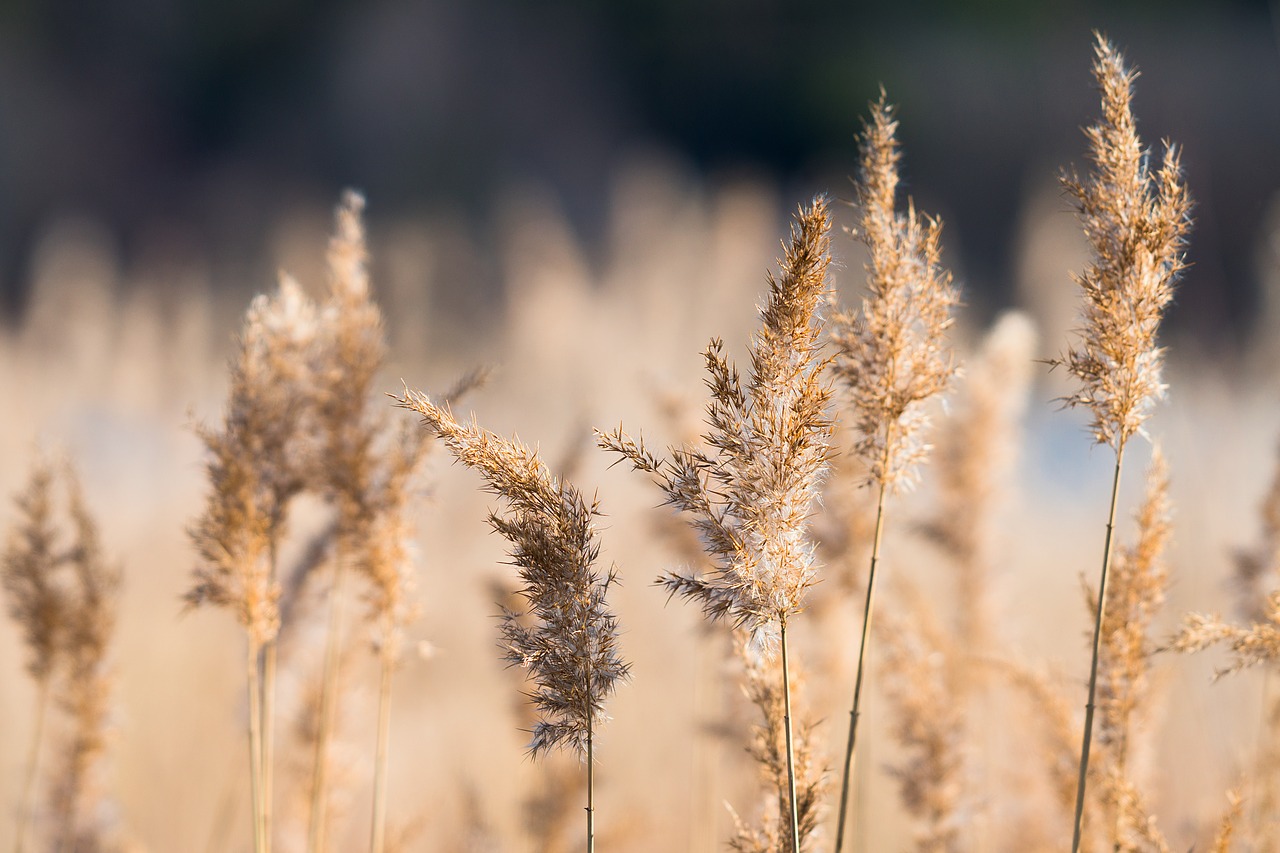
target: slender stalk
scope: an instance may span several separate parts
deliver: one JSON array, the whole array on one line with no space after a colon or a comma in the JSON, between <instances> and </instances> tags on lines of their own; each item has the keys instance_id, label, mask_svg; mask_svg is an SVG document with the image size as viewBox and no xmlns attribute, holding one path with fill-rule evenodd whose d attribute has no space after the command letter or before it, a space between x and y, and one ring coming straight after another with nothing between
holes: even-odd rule
<instances>
[{"instance_id":1,"label":"slender stalk","mask_svg":"<svg viewBox=\"0 0 1280 853\"><path fill-rule=\"evenodd\" d=\"M587 841L587 853L594 853L595 848L594 829L594 790L593 715L588 708L587 721L587 794L586 821ZM586 695L590 696L589 688ZM590 678L588 671L588 684Z\"/></svg>"},{"instance_id":2,"label":"slender stalk","mask_svg":"<svg viewBox=\"0 0 1280 853\"><path fill-rule=\"evenodd\" d=\"M388 764L391 682L394 664L390 651L392 647L387 637L390 632L384 632L384 641L380 650L381 665L376 752L374 775L374 793L370 849L371 853L383 853L385 842L385 833L387 806Z\"/></svg>"},{"instance_id":3,"label":"slender stalk","mask_svg":"<svg viewBox=\"0 0 1280 853\"><path fill-rule=\"evenodd\" d=\"M782 667L784 710L784 728L786 743L791 840L792 853L800 853L800 841L798 821L798 804L794 758L794 749L789 671L788 646L786 633L787 621L784 615L780 622L781 629L780 636Z\"/></svg>"},{"instance_id":4,"label":"slender stalk","mask_svg":"<svg viewBox=\"0 0 1280 853\"><path fill-rule=\"evenodd\" d=\"M30 744L20 804L20 811L15 843L15 853L22 853L31 814L34 809L33 797L40 750L50 694L50 679L47 675L39 681L37 701L37 713L34 733Z\"/></svg>"},{"instance_id":5,"label":"slender stalk","mask_svg":"<svg viewBox=\"0 0 1280 853\"><path fill-rule=\"evenodd\" d=\"M249 745L251 770L250 774L254 845L255 853L265 853L266 847L264 838L262 783L261 688L259 664L260 648L251 641L248 645L246 669L249 697Z\"/></svg>"},{"instance_id":6,"label":"slender stalk","mask_svg":"<svg viewBox=\"0 0 1280 853\"><path fill-rule=\"evenodd\" d=\"M272 835L274 744L274 700L278 650L277 637L273 636L265 645L262 654L262 706L261 710L262 744L261 764L262 768L262 815L265 849L270 853L272 846ZM276 582L278 562L278 543L273 535L270 545L270 581L273 586Z\"/></svg>"},{"instance_id":7,"label":"slender stalk","mask_svg":"<svg viewBox=\"0 0 1280 853\"><path fill-rule=\"evenodd\" d=\"M1097 603L1093 640L1092 659L1078 779L1074 821L1072 853L1078 853L1082 834L1082 823L1092 732L1101 638L1101 630L1104 618L1108 575L1112 553L1112 545L1125 443L1121 437L1117 449L1111 500L1105 539L1104 552Z\"/></svg>"},{"instance_id":8,"label":"slender stalk","mask_svg":"<svg viewBox=\"0 0 1280 853\"><path fill-rule=\"evenodd\" d=\"M881 544L887 490L886 485L882 480L880 487L867 590L852 708L850 714L850 724L844 765L835 851L839 853L843 848L847 819L848 800L854 768L857 726L860 716L860 706L866 655L873 611L875 582Z\"/></svg>"},{"instance_id":9,"label":"slender stalk","mask_svg":"<svg viewBox=\"0 0 1280 853\"><path fill-rule=\"evenodd\" d=\"M311 853L323 853L326 848L326 805L328 757L328 743L332 731L344 618L344 550L339 546L335 554L334 575L331 588L329 628L327 638L310 798L310 817L307 850Z\"/></svg>"}]
</instances>

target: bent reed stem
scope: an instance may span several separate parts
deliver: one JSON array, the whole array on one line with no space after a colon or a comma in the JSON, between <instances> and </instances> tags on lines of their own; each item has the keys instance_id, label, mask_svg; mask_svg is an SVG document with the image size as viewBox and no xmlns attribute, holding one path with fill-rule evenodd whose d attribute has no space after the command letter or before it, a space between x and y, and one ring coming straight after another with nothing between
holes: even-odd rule
<instances>
[{"instance_id":1,"label":"bent reed stem","mask_svg":"<svg viewBox=\"0 0 1280 853\"><path fill-rule=\"evenodd\" d=\"M887 484L882 478L877 503L877 510L864 611L864 615L856 674L852 707L850 713L850 724L843 772L835 853L842 853L847 821L848 801L855 764L857 726L860 716L860 705L867 648L868 647L873 610L875 582L883 531L884 513L887 494ZM886 469L890 441L886 441ZM887 429L891 440L892 423Z\"/></svg>"},{"instance_id":2,"label":"bent reed stem","mask_svg":"<svg viewBox=\"0 0 1280 853\"><path fill-rule=\"evenodd\" d=\"M786 747L792 853L800 853L800 844L796 776L794 762L794 749L788 655L787 631L787 621L785 614L780 621L780 638L782 665L784 711L784 727Z\"/></svg>"},{"instance_id":3,"label":"bent reed stem","mask_svg":"<svg viewBox=\"0 0 1280 853\"><path fill-rule=\"evenodd\" d=\"M1101 632L1105 611L1108 574L1111 561L1113 538L1125 443L1122 436L1117 445L1116 457L1110 506L1104 546L1104 554L1099 588L1093 637L1091 668L1080 761L1074 819L1072 853L1078 853L1081 841L1084 805L1091 743L1101 639Z\"/></svg>"}]
</instances>

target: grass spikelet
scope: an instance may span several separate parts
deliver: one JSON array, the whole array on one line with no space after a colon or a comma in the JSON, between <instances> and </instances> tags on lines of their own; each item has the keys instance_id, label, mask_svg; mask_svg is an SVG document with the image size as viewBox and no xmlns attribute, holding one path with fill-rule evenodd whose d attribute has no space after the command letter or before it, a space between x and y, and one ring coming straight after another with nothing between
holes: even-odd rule
<instances>
[{"instance_id":1,"label":"grass spikelet","mask_svg":"<svg viewBox=\"0 0 1280 853\"><path fill-rule=\"evenodd\" d=\"M533 625L523 623L518 614L508 611L501 630L509 662L527 668L537 687L532 697L541 717L533 728L530 752L536 758L554 748L570 748L585 757L588 778L587 849L594 850L594 738L599 724L605 719L604 702L628 676L628 665L617 650L617 617L607 608L606 595L617 578L613 569L603 575L595 566L600 548L595 520L599 513L596 503L588 505L574 485L554 477L533 451L517 441L502 439L473 423L463 424L425 395L407 390L397 403L422 415L424 425L443 442L457 460L481 473L490 491L506 502L506 512L488 516L492 527L512 543L511 557L519 572Z\"/></svg>"},{"instance_id":2,"label":"grass spikelet","mask_svg":"<svg viewBox=\"0 0 1280 853\"><path fill-rule=\"evenodd\" d=\"M1076 279L1083 294L1082 324L1077 341L1059 361L1078 382L1078 390L1065 400L1068 405L1089 408L1095 441L1112 447L1116 456L1111 501L1097 601L1086 714L1079 767L1073 852L1079 849L1092 730L1116 508L1126 441L1141 429L1155 402L1164 392L1161 376L1163 351L1155 342L1162 312L1172 297L1173 282L1184 266L1182 251L1190 224L1190 199L1182 180L1177 150L1167 145L1162 167L1153 175L1149 171L1146 152L1139 141L1131 109L1133 74L1124 64L1123 58L1101 34L1096 35L1094 72L1102 97L1102 121L1085 130L1095 171L1083 179L1074 173L1061 179L1064 187L1076 200L1078 215L1091 247L1092 261Z\"/></svg>"},{"instance_id":3,"label":"grass spikelet","mask_svg":"<svg viewBox=\"0 0 1280 853\"><path fill-rule=\"evenodd\" d=\"M619 429L599 436L601 446L629 461L636 470L649 474L667 496L667 502L689 516L715 566L709 574L668 573L658 580L670 593L698 601L709 619L726 618L760 642L769 642L777 631L781 652L789 783L790 849L798 853L800 841L786 635L788 619L802 609L804 594L816 577L814 546L808 532L809 520L827 464L832 427L827 411L831 395L820 350L823 326L819 312L828 295L830 213L825 198L798 212L781 264L781 276L768 275L769 297L761 311L762 326L750 345L751 369L746 385L716 338L705 354L711 398L707 411L706 449L673 448L669 459L659 459Z\"/></svg>"},{"instance_id":4,"label":"grass spikelet","mask_svg":"<svg viewBox=\"0 0 1280 853\"><path fill-rule=\"evenodd\" d=\"M949 273L941 265L941 221L918 214L911 200L904 215L896 211L899 154L893 111L882 94L864 125L861 140L861 169L855 186L861 214L857 233L869 250L868 293L857 313L838 312L833 319L832 338L839 350L835 365L836 374L852 406L857 437L854 448L867 467L869 484L879 487L875 527L838 814L836 853L843 849L847 818L846 813L855 762L857 727L861 711L861 690L873 615L875 583L887 495L914 482L929 449L922 439L928 421L925 403L946 391L957 368L946 339L960 298Z\"/></svg>"}]
</instances>

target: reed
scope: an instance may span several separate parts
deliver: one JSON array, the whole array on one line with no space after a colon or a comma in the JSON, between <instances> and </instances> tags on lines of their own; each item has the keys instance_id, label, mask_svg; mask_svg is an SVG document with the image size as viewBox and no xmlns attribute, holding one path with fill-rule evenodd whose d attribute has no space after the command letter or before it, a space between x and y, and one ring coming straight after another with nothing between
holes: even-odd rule
<instances>
[{"instance_id":1,"label":"reed","mask_svg":"<svg viewBox=\"0 0 1280 853\"><path fill-rule=\"evenodd\" d=\"M490 513L489 524L512 544L511 559L519 570L532 626L511 610L505 611L502 632L508 662L527 668L538 686L532 697L540 716L533 728L529 750L534 759L555 748L569 748L585 758L587 775L586 850L595 850L595 744L597 728L605 718L604 703L628 676L629 666L617 648L618 624L605 598L617 578L614 567L602 574L596 567L600 546L595 520L600 514L596 503L588 505L575 485L554 477L535 453L517 441L500 438L473 423L463 424L424 394L406 390L397 403L421 415L426 429L439 438L457 460L481 473L489 489L506 503L505 514Z\"/></svg>"},{"instance_id":2,"label":"reed","mask_svg":"<svg viewBox=\"0 0 1280 853\"><path fill-rule=\"evenodd\" d=\"M929 422L925 403L945 392L957 368L946 339L959 298L950 274L941 265L941 222L919 214L910 200L905 215L896 211L899 155L894 114L883 92L864 125L860 142L861 166L856 185L861 214L857 234L869 250L868 293L857 313L836 313L831 336L838 349L834 371L854 411L856 439L854 451L866 464L868 484L878 488L876 516L838 810L836 853L842 851L846 832L848 804L855 765L857 736L887 498L896 490L913 483L929 449L922 439Z\"/></svg>"},{"instance_id":3,"label":"reed","mask_svg":"<svg viewBox=\"0 0 1280 853\"><path fill-rule=\"evenodd\" d=\"M751 343L751 372L746 386L724 354L722 341L714 339L705 353L709 390L707 448L672 448L669 459L659 459L621 429L599 435L600 445L630 462L634 469L650 475L674 507L689 516L715 566L708 574L670 572L658 580L670 593L701 602L705 615L714 620L727 618L759 644L779 643L782 662L781 674L789 823L785 847L798 853L803 845L798 802L787 637L788 620L802 610L804 593L816 578L814 548L806 529L827 463L832 426L827 410L832 396L821 351L822 320L819 312L828 295L829 235L831 220L825 198L798 212L777 278L769 274L769 299L761 311L762 327Z\"/></svg>"},{"instance_id":4,"label":"reed","mask_svg":"<svg viewBox=\"0 0 1280 853\"><path fill-rule=\"evenodd\" d=\"M1092 252L1091 264L1076 279L1084 299L1078 339L1054 365L1062 365L1079 385L1065 403L1089 410L1094 440L1114 449L1115 459L1094 626L1088 695L1079 765L1072 852L1079 850L1090 754L1116 510L1125 448L1130 438L1139 433L1165 388L1162 382L1163 349L1155 344L1162 313L1172 297L1174 281L1184 267L1183 249L1190 224L1190 198L1182 181L1178 150L1168 144L1161 167L1153 174L1136 131L1131 105L1134 75L1108 40L1099 32L1096 36L1094 74L1102 97L1102 120L1085 131L1095 171L1083 179L1073 172L1063 176L1062 185L1074 201Z\"/></svg>"}]
</instances>

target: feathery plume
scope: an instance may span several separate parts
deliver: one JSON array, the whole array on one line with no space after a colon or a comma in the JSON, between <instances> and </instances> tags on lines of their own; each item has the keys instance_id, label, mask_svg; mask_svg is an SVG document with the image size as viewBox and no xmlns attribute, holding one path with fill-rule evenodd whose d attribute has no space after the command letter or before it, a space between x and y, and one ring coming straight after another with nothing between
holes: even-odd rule
<instances>
[{"instance_id":1,"label":"feathery plume","mask_svg":"<svg viewBox=\"0 0 1280 853\"><path fill-rule=\"evenodd\" d=\"M858 312L837 312L832 319L832 337L839 350L834 369L853 407L858 435L855 451L866 461L869 482L895 489L915 482L918 467L930 450L921 437L929 422L924 403L946 391L956 371L955 359L946 341L960 297L949 272L941 266L941 221L919 214L909 198L906 214L897 213L896 201L900 153L896 135L898 124L883 92L862 129L860 175L855 187L861 214L857 234L869 250L868 291Z\"/></svg>"},{"instance_id":2,"label":"feathery plume","mask_svg":"<svg viewBox=\"0 0 1280 853\"><path fill-rule=\"evenodd\" d=\"M1062 178L1062 185L1073 198L1092 251L1092 261L1076 279L1085 298L1079 340L1054 364L1062 364L1081 386L1065 403L1090 409L1095 440L1119 449L1143 424L1165 389L1161 375L1164 350L1155 344L1162 313L1172 297L1174 281L1185 266L1183 250L1190 225L1190 198L1182 177L1178 148L1167 144L1161 167L1152 175L1131 110L1132 86L1137 74L1127 68L1121 55L1101 33L1096 34L1094 74L1102 96L1102 121L1085 130L1095 170L1085 179L1072 172Z\"/></svg>"},{"instance_id":3,"label":"feathery plume","mask_svg":"<svg viewBox=\"0 0 1280 853\"><path fill-rule=\"evenodd\" d=\"M700 601L709 619L727 618L761 641L781 622L802 609L803 595L816 576L814 549L807 535L809 518L828 459L828 444L832 428L827 409L832 394L823 374L820 309L827 292L830 217L826 200L818 197L812 206L799 211L778 277L769 274L770 299L761 311L763 323L751 346L751 374L746 387L716 338L705 353L710 392L705 441L710 449L673 448L669 459L659 459L620 429L598 435L601 446L622 456L637 470L650 474L675 508L689 515L716 567L708 574L667 573L658 581L672 593Z\"/></svg>"}]
</instances>

